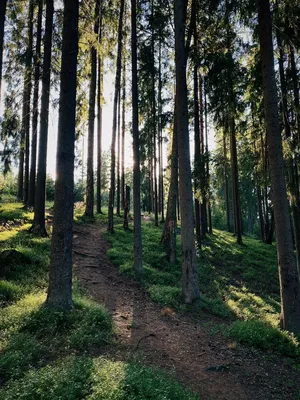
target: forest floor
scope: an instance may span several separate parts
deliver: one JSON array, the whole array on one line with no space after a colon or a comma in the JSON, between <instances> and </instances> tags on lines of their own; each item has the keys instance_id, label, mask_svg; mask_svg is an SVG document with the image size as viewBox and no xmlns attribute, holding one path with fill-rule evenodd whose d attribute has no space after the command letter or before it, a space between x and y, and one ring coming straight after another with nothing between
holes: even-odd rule
<instances>
[{"instance_id":1,"label":"forest floor","mask_svg":"<svg viewBox=\"0 0 300 400\"><path fill-rule=\"evenodd\" d=\"M281 355L243 346L234 341L224 337L218 330L212 328L224 323L222 319L200 311L177 311L169 307L159 305L151 300L144 287L131 277L123 275L107 256L107 252L111 246L106 239L106 226L96 224L76 225L74 236L74 265L77 276L94 300L104 305L112 315L119 345L113 348L114 356L118 359L138 357L148 364L158 366L167 370L174 370L178 380L198 394L202 400L261 399L299 399L300 378L298 369L291 365L290 359Z\"/></svg>"},{"instance_id":2,"label":"forest floor","mask_svg":"<svg viewBox=\"0 0 300 400\"><path fill-rule=\"evenodd\" d=\"M34 214L24 210L21 203L2 203L0 210L0 400L76 400L196 400L275 399L300 400L300 340L279 328L280 299L275 245L268 246L256 239L243 236L244 246L237 245L234 237L229 233L216 230L203 241L201 252L197 254L201 300L192 307L184 305L181 298L180 225L178 231L178 262L174 264L167 263L164 247L160 244L161 227L155 227L151 217L145 216L142 226L143 236L143 274L139 278L133 271L133 230L123 231L122 218L115 216L115 233L110 235L106 230L107 215L97 215L93 222L84 217L82 204L77 204L75 211L74 238L74 261L73 310L64 313L44 307L49 269L50 238L37 238L28 232ZM48 229L51 234L51 214L48 220Z\"/></svg>"}]
</instances>

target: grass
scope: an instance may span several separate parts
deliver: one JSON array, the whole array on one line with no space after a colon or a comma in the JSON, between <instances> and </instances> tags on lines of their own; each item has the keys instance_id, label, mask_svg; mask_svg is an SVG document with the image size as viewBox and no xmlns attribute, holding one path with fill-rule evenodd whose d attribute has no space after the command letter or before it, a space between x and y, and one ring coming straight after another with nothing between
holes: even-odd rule
<instances>
[{"instance_id":1,"label":"grass","mask_svg":"<svg viewBox=\"0 0 300 400\"><path fill-rule=\"evenodd\" d=\"M31 400L37 399L54 400L58 399L71 400L75 399L102 400L195 400L200 398L183 389L181 385L173 378L157 369L146 367L140 364L108 360L103 357L98 358L70 356L39 369L30 369L19 382L14 381L8 384L5 391L0 391L0 400L26 399Z\"/></svg>"},{"instance_id":2,"label":"grass","mask_svg":"<svg viewBox=\"0 0 300 400\"><path fill-rule=\"evenodd\" d=\"M173 376L155 368L149 368L138 362L118 361L96 356L108 345L115 346L112 320L105 308L89 299L75 280L73 295L74 308L68 312L59 312L45 307L46 291L49 263L50 238L36 238L27 232L32 216L17 204L5 204L1 209L12 220L18 218L29 223L13 227L0 233L0 250L15 249L24 256L7 271L5 278L0 281L0 296L2 309L0 316L0 400L18 399L39 400L61 399L66 400L84 399L123 400L195 400L199 398L186 390L175 380ZM75 212L78 223L85 223L79 212ZM97 220L104 220L104 216L99 216Z\"/></svg>"}]
</instances>

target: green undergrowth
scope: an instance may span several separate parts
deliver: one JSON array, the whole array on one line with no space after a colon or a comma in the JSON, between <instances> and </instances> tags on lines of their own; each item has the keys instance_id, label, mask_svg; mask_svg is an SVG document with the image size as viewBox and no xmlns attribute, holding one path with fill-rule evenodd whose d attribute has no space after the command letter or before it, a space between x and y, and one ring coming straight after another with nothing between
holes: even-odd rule
<instances>
[{"instance_id":1,"label":"green undergrowth","mask_svg":"<svg viewBox=\"0 0 300 400\"><path fill-rule=\"evenodd\" d=\"M107 360L103 357L98 358L71 356L59 360L38 370L31 369L18 381L13 381L8 384L5 391L0 391L0 400L27 399L55 400L59 399L70 400L77 399L102 400L199 400L198 396L192 394L186 390L172 377L155 368L146 367L141 364Z\"/></svg>"},{"instance_id":2,"label":"green undergrowth","mask_svg":"<svg viewBox=\"0 0 300 400\"><path fill-rule=\"evenodd\" d=\"M225 325L221 330L225 335L244 344L262 349L275 351L298 359L300 352L299 340L286 332L279 330L280 300L276 249L275 245L267 245L260 241L249 237L243 237L243 246L236 245L236 239L231 233L215 230L213 235L208 235L197 258L201 296L200 309L210 314L223 318ZM172 265L167 262L164 247L160 245L161 233L161 228L155 227L152 222L142 222L143 250L143 260L144 270L141 277L137 277L133 268L133 231L125 232L120 224L116 225L114 234L105 234L112 246L108 252L109 257L119 267L120 271L139 280L149 293L151 299L162 305L171 307L178 311L190 310L182 303L181 290L181 280L180 251L178 263ZM178 250L180 238L178 234Z\"/></svg>"},{"instance_id":3,"label":"green undergrowth","mask_svg":"<svg viewBox=\"0 0 300 400\"><path fill-rule=\"evenodd\" d=\"M166 260L164 247L160 244L161 234L161 229L155 226L150 222L144 222L142 226L143 248L143 272L142 276L138 278L143 286L145 286L152 300L157 302L162 305L167 305L176 308L184 308L181 297L180 280L181 282L181 267L179 263L173 265ZM124 231L121 224L116 224L114 234L107 233L106 236L113 246L108 250L108 254L112 261L119 267L121 272L133 277L136 277L133 267L133 230Z\"/></svg>"},{"instance_id":4,"label":"green undergrowth","mask_svg":"<svg viewBox=\"0 0 300 400\"><path fill-rule=\"evenodd\" d=\"M0 400L16 399L41 400L60 399L64 400L87 399L120 400L178 400L195 400L199 398L185 390L172 376L154 368L146 367L138 362L122 362L99 356L109 345L111 350L116 345L114 335L111 316L104 307L91 300L75 279L73 291L73 310L66 312L60 312L45 306L49 262L50 238L36 238L27 232L30 222L30 217L27 224L9 229L10 235L6 235L6 231L0 232L0 251L14 249L21 253L22 257L5 272L5 276L0 282L1 311L0 316ZM12 215L14 206L9 205Z\"/></svg>"},{"instance_id":5,"label":"green undergrowth","mask_svg":"<svg viewBox=\"0 0 300 400\"><path fill-rule=\"evenodd\" d=\"M24 205L21 203L16 203L18 202L14 203L2 203L0 206L0 221L11 222L13 221L18 222L23 222L32 219L34 213L24 210Z\"/></svg>"}]
</instances>

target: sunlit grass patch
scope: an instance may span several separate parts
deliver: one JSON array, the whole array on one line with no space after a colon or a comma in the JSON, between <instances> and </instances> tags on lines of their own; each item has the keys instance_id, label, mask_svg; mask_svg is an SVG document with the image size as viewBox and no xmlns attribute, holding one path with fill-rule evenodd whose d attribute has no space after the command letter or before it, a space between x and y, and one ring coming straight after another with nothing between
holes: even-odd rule
<instances>
[{"instance_id":1,"label":"sunlit grass patch","mask_svg":"<svg viewBox=\"0 0 300 400\"><path fill-rule=\"evenodd\" d=\"M278 327L275 327L265 322L257 320L250 320L246 321L235 321L227 330L226 334L231 338L233 338L244 344L265 350L270 350L281 353L286 356L296 357L300 357L300 348L299 341L292 335L285 331L280 330Z\"/></svg>"},{"instance_id":2,"label":"sunlit grass patch","mask_svg":"<svg viewBox=\"0 0 300 400\"><path fill-rule=\"evenodd\" d=\"M65 353L74 350L88 350L93 346L102 346L111 341L112 329L111 317L103 307L88 299L75 294L74 299L74 309L68 312L60 312L44 306L46 296L44 292L28 295L16 303L4 309L0 321L1 338L0 347L2 354L0 361L0 374L9 377L20 374L34 362L40 362L46 357L53 356L58 352Z\"/></svg>"},{"instance_id":3,"label":"sunlit grass patch","mask_svg":"<svg viewBox=\"0 0 300 400\"><path fill-rule=\"evenodd\" d=\"M117 400L197 400L200 398L185 389L170 375L157 368L146 367L140 364L113 361L103 358L78 357L70 356L39 369L30 369L22 379L10 381L5 389L0 390L0 399L6 400L27 399L41 399L54 400L58 399Z\"/></svg>"},{"instance_id":4,"label":"sunlit grass patch","mask_svg":"<svg viewBox=\"0 0 300 400\"><path fill-rule=\"evenodd\" d=\"M239 319L247 320L252 319L258 319L270 322L274 325L278 325L279 319L280 305L275 302L271 303L266 300L262 297L250 292L245 286L238 289L232 286L229 286L229 291L227 299L226 304Z\"/></svg>"},{"instance_id":5,"label":"sunlit grass patch","mask_svg":"<svg viewBox=\"0 0 300 400\"><path fill-rule=\"evenodd\" d=\"M0 206L0 220L11 221L19 221L23 220L25 221L32 220L33 218L33 213L28 211L24 209L24 205L21 203L2 203Z\"/></svg>"}]
</instances>

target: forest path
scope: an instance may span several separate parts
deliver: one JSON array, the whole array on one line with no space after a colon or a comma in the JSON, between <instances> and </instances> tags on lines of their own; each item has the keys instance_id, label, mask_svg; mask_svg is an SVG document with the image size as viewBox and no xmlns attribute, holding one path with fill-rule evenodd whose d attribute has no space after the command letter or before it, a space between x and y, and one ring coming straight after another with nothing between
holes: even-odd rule
<instances>
[{"instance_id":1,"label":"forest path","mask_svg":"<svg viewBox=\"0 0 300 400\"><path fill-rule=\"evenodd\" d=\"M291 383L294 378L300 386L299 374L280 358L264 359L261 352L252 350L229 342L220 335L210 335L207 322L214 320L211 316L196 320L191 314L177 314L152 302L141 286L134 280L120 274L117 268L109 259L106 253L110 246L104 238L106 227L88 224L89 225L76 225L74 229L74 268L77 276L94 300L105 305L112 315L115 328L120 346L115 346L112 350L116 358L122 359L137 355L141 357L145 363L161 367L167 370L175 370L176 377L180 382L200 395L201 400L286 399L297 400L296 390Z\"/></svg>"}]
</instances>

